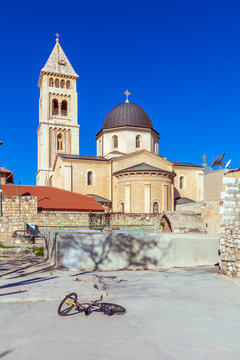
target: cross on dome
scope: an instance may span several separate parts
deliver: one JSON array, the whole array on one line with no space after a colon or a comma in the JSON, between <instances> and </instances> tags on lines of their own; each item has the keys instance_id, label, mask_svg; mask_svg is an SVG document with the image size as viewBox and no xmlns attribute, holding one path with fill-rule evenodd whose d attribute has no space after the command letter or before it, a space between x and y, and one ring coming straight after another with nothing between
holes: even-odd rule
<instances>
[{"instance_id":1,"label":"cross on dome","mask_svg":"<svg viewBox=\"0 0 240 360\"><path fill-rule=\"evenodd\" d=\"M128 97L131 93L127 90L123 93L125 94L127 98L126 99L126 103L129 103Z\"/></svg>"}]
</instances>

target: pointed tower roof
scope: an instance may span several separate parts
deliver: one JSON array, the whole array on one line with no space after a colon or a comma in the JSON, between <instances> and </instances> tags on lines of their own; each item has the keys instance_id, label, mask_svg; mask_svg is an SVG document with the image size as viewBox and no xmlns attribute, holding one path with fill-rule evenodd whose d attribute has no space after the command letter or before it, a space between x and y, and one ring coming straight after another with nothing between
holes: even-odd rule
<instances>
[{"instance_id":1,"label":"pointed tower roof","mask_svg":"<svg viewBox=\"0 0 240 360\"><path fill-rule=\"evenodd\" d=\"M45 65L41 70L40 76L40 78L42 73L47 73L56 74L78 78L78 75L74 70L72 66L62 48L59 43L59 40L57 36L55 47L54 45L54 47Z\"/></svg>"}]
</instances>

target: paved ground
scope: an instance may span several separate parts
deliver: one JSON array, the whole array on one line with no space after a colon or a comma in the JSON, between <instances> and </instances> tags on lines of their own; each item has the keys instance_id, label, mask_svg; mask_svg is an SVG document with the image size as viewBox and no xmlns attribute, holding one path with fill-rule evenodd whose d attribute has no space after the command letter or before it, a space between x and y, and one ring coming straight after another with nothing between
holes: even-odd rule
<instances>
[{"instance_id":1,"label":"paved ground","mask_svg":"<svg viewBox=\"0 0 240 360\"><path fill-rule=\"evenodd\" d=\"M217 275L218 268L173 269L162 271L127 271L96 273L79 273L68 271L55 271L51 265L35 258L24 260L0 260L1 277L0 282L0 326L1 330L0 345L0 359L8 360L17 359L32 360L49 359L60 360L70 358L89 360L96 359L131 360L154 359L189 360L211 359L226 360L240 360L240 281ZM81 295L81 300L92 300L102 294L110 301L126 306L128 313L122 316L111 316L95 313L87 317L80 313L65 317L58 316L56 311L60 300L65 294L74 290ZM100 290L93 288L94 283L98 285Z\"/></svg>"}]
</instances>

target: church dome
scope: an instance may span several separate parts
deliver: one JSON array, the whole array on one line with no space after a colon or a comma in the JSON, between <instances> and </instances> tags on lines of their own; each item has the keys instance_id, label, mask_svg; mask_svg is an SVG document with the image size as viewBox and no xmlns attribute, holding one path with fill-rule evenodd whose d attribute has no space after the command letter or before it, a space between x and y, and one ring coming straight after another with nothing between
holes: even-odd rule
<instances>
[{"instance_id":1,"label":"church dome","mask_svg":"<svg viewBox=\"0 0 240 360\"><path fill-rule=\"evenodd\" d=\"M111 110L106 117L103 123L102 129L117 128L115 127L130 126L137 127L148 128L152 129L153 127L151 120L147 113L138 105L130 102L126 102L118 105Z\"/></svg>"}]
</instances>

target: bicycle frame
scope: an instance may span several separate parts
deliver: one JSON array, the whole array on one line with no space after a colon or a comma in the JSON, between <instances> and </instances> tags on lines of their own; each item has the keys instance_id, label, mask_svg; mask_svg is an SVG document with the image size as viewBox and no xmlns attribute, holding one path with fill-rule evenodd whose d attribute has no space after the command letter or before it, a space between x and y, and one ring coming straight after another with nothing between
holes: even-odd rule
<instances>
[{"instance_id":1,"label":"bicycle frame","mask_svg":"<svg viewBox=\"0 0 240 360\"><path fill-rule=\"evenodd\" d=\"M77 311L86 313L85 314L85 315L89 315L92 311L99 311L104 313L105 314L109 315L118 314L122 314L126 312L125 308L119 305L111 303L105 303L101 302L103 297L102 295L99 300L95 300L90 303L79 303L77 300L77 294L75 293L71 293L64 298L60 304L58 308L58 314L64 316L68 315L69 312L75 307ZM67 308L63 309L64 305L65 305L69 306Z\"/></svg>"}]
</instances>

